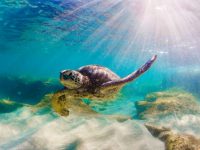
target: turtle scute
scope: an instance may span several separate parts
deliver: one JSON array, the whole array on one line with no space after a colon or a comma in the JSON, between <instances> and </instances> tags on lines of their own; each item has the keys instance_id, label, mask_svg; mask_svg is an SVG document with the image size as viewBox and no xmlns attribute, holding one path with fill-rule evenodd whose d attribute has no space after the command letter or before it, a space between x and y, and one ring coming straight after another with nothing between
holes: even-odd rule
<instances>
[{"instance_id":1,"label":"turtle scute","mask_svg":"<svg viewBox=\"0 0 200 150\"><path fill-rule=\"evenodd\" d=\"M79 72L83 75L88 77L89 78L91 82L93 87L95 87L100 86L100 85L109 81L117 80L121 78L120 77L112 71L109 69L105 67L97 65L87 65L89 66L84 66L78 69L78 73Z\"/></svg>"}]
</instances>

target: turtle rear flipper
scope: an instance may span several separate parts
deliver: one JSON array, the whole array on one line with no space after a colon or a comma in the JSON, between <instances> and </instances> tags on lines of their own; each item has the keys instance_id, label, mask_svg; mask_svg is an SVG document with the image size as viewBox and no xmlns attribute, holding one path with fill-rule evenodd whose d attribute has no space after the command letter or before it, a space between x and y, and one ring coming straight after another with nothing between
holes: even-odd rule
<instances>
[{"instance_id":1,"label":"turtle rear flipper","mask_svg":"<svg viewBox=\"0 0 200 150\"><path fill-rule=\"evenodd\" d=\"M104 83L101 85L101 89L109 89L113 87L123 86L125 84L132 81L141 75L149 69L156 59L157 57L157 55L154 55L151 59L146 62L143 66L136 71L125 77L121 79L113 81L111 81Z\"/></svg>"}]
</instances>

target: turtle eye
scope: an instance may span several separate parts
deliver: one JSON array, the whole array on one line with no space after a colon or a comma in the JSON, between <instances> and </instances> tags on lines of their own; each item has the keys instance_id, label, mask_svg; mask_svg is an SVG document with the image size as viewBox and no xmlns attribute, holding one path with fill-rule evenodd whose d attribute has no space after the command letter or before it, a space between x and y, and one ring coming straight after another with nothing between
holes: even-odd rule
<instances>
[{"instance_id":1,"label":"turtle eye","mask_svg":"<svg viewBox=\"0 0 200 150\"><path fill-rule=\"evenodd\" d=\"M75 79L75 76L73 75L72 74L71 79Z\"/></svg>"},{"instance_id":2,"label":"turtle eye","mask_svg":"<svg viewBox=\"0 0 200 150\"><path fill-rule=\"evenodd\" d=\"M70 78L71 77L67 75L63 75L63 79L66 80Z\"/></svg>"}]
</instances>

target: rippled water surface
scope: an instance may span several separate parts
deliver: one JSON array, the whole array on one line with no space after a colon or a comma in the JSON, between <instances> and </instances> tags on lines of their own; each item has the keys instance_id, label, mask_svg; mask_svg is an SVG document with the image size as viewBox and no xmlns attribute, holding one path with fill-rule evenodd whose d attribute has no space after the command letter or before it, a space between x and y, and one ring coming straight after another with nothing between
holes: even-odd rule
<instances>
[{"instance_id":1,"label":"rippled water surface","mask_svg":"<svg viewBox=\"0 0 200 150\"><path fill-rule=\"evenodd\" d=\"M109 149L160 150L164 149L164 144L157 139L152 137L143 124L149 120L138 119L135 102L145 99L146 95L153 92L164 91L170 89L183 90L195 96L198 102L200 94L200 50L200 4L198 0L170 0L166 1L148 0L66 0L0 0L0 7L0 110L0 149L39 149L65 149L70 150L79 149L84 150ZM101 103L92 101L89 107L103 115L98 117L82 116L73 114L68 117L61 117L50 109L42 108L38 111L32 109L46 94L54 92L63 87L59 82L59 72L64 69L76 69L87 64L99 64L109 68L120 76L124 77L138 68L154 55L158 54L158 59L149 71L133 82L125 86L117 98L113 101ZM166 125L175 131L189 133L196 136L200 136L200 117L196 114L187 114L180 116L173 115L161 118L153 123ZM127 115L133 119L121 122L104 115ZM91 100L83 100L86 103Z\"/></svg>"}]
</instances>

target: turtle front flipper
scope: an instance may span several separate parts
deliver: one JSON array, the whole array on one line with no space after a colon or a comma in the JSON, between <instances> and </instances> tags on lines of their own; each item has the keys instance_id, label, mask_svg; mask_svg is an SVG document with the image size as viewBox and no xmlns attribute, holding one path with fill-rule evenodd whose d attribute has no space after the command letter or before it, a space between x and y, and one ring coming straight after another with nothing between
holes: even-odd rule
<instances>
[{"instance_id":1,"label":"turtle front flipper","mask_svg":"<svg viewBox=\"0 0 200 150\"><path fill-rule=\"evenodd\" d=\"M143 66L136 71L132 73L126 77L123 78L118 80L112 81L107 82L101 85L101 89L109 89L113 87L117 87L122 86L127 83L132 81L141 75L149 69L152 65L156 59L157 57L157 55L154 55L150 60L146 62Z\"/></svg>"},{"instance_id":2,"label":"turtle front flipper","mask_svg":"<svg viewBox=\"0 0 200 150\"><path fill-rule=\"evenodd\" d=\"M51 101L52 107L55 112L62 116L67 116L71 113L81 115L94 115L98 114L93 110L86 104L82 101L83 95L79 94L76 90L63 89L55 93L54 94Z\"/></svg>"},{"instance_id":3,"label":"turtle front flipper","mask_svg":"<svg viewBox=\"0 0 200 150\"><path fill-rule=\"evenodd\" d=\"M64 91L59 91L55 93L54 94L51 100L51 104L54 111L62 116L68 116L69 114L69 109L67 103L67 99L65 95Z\"/></svg>"}]
</instances>

